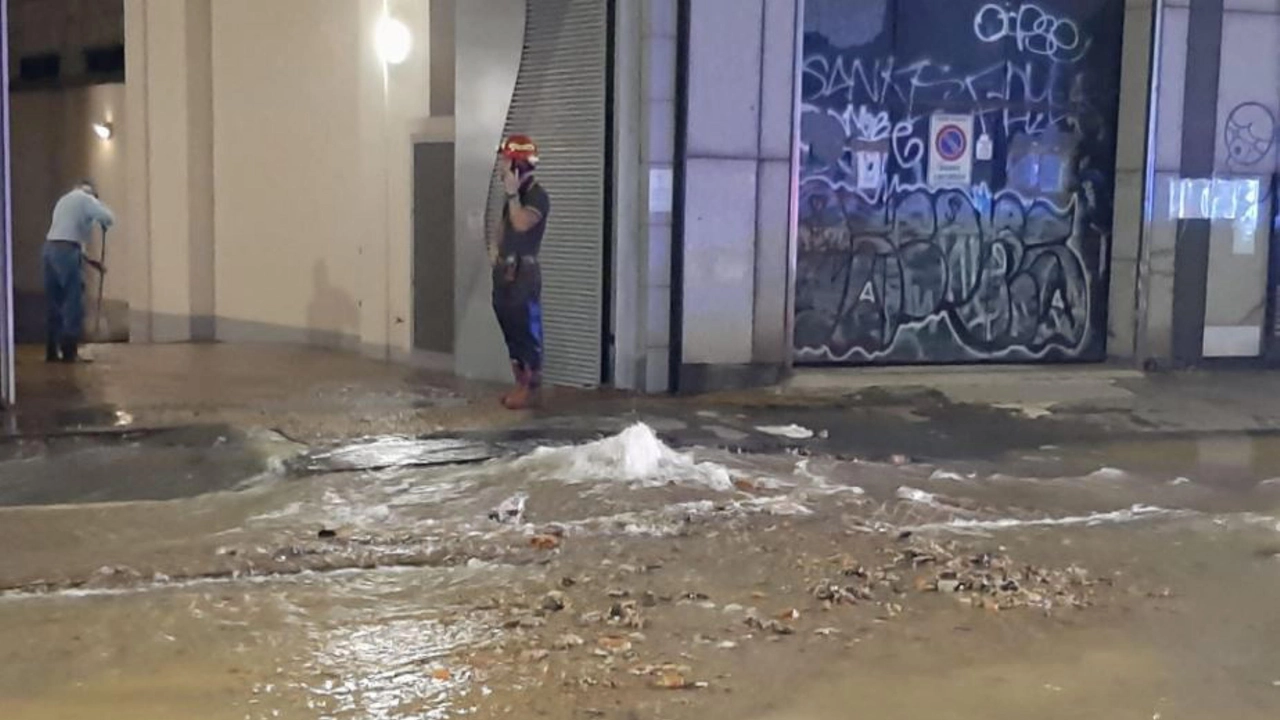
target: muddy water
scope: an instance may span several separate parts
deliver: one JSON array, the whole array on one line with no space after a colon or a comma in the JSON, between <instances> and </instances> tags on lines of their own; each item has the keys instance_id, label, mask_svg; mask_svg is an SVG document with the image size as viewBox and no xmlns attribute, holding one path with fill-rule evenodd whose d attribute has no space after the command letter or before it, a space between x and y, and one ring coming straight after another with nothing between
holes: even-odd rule
<instances>
[{"instance_id":1,"label":"muddy water","mask_svg":"<svg viewBox=\"0 0 1280 720\"><path fill-rule=\"evenodd\" d=\"M169 719L538 717L787 718L1272 718L1280 712L1280 482L1280 446L1260 438L1048 449L985 463L887 466L794 457L674 453L641 428L603 442L460 468L402 469L301 478L262 476L241 490L173 500L0 509L0 717ZM1018 595L947 587L944 560L968 575L981 561L1019 577ZM823 587L850 588L866 594L833 601Z\"/></svg>"}]
</instances>

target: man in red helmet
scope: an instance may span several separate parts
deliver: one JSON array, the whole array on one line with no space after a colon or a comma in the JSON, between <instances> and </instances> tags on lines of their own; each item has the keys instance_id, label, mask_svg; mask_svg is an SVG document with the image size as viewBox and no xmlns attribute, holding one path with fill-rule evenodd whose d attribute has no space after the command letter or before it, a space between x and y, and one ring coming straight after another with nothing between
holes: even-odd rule
<instances>
[{"instance_id":1,"label":"man in red helmet","mask_svg":"<svg viewBox=\"0 0 1280 720\"><path fill-rule=\"evenodd\" d=\"M550 198L533 175L539 160L537 145L526 135L511 135L504 140L499 150L499 164L506 196L502 217L501 233L494 262L493 305L507 346L516 387L502 398L503 405L511 410L525 409L535 402L541 382L543 343L541 297L541 274L538 257L550 209Z\"/></svg>"}]
</instances>

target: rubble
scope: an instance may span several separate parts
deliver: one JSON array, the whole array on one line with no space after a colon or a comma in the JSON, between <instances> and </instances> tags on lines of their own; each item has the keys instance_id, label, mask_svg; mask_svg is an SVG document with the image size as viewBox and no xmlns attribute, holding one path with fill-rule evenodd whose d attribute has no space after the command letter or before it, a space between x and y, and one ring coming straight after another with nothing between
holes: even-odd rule
<instances>
[{"instance_id":1,"label":"rubble","mask_svg":"<svg viewBox=\"0 0 1280 720\"><path fill-rule=\"evenodd\" d=\"M1101 581L1092 579L1086 570L1074 565L1058 569L1016 564L1001 551L966 554L953 542L945 544L913 538L909 547L897 551L896 566L916 570L925 567L933 569L931 575L918 580L917 589L962 596L961 601L974 606L994 610L1005 610L1027 607L1048 610L1058 607L1084 608L1092 605L1094 589Z\"/></svg>"},{"instance_id":2,"label":"rubble","mask_svg":"<svg viewBox=\"0 0 1280 720\"><path fill-rule=\"evenodd\" d=\"M554 535L544 534L537 534L530 538L530 545L536 549L546 551L554 550L559 548L562 542L561 538Z\"/></svg>"},{"instance_id":3,"label":"rubble","mask_svg":"<svg viewBox=\"0 0 1280 720\"><path fill-rule=\"evenodd\" d=\"M520 661L529 664L540 662L547 659L550 654L546 649L534 649L523 651L519 657Z\"/></svg>"},{"instance_id":4,"label":"rubble","mask_svg":"<svg viewBox=\"0 0 1280 720\"><path fill-rule=\"evenodd\" d=\"M673 690L706 689L710 683L689 681L688 677L692 674L692 668L686 665L664 664L662 665L642 665L631 668L630 674L635 676L651 678L650 684L654 689Z\"/></svg>"},{"instance_id":5,"label":"rubble","mask_svg":"<svg viewBox=\"0 0 1280 720\"><path fill-rule=\"evenodd\" d=\"M608 613L608 624L642 630L645 626L645 621L641 615L635 601L626 601L613 604Z\"/></svg>"},{"instance_id":6,"label":"rubble","mask_svg":"<svg viewBox=\"0 0 1280 720\"><path fill-rule=\"evenodd\" d=\"M946 594L954 593L960 590L963 586L961 582L956 579L946 578L944 579L939 579L936 584L936 588L938 592Z\"/></svg>"},{"instance_id":7,"label":"rubble","mask_svg":"<svg viewBox=\"0 0 1280 720\"><path fill-rule=\"evenodd\" d=\"M775 642L775 652L800 653L821 647L823 653L837 653L870 640L879 622L903 626L898 632L917 633L903 621L920 618L942 599L991 613L1022 609L1088 608L1109 578L1096 578L1078 565L1039 566L1013 560L1009 550L988 538L943 534L923 525L907 531L887 522L850 529L849 520L791 542L790 533L804 531L800 524L753 514L733 521L742 525L707 528L672 541L660 535L633 549L629 539L611 535L595 556L597 538L572 526L574 553L539 556L537 578L507 591L503 601L493 604L510 632L498 654L519 678L555 682L599 708L632 699L620 694L606 702L601 693L677 691L675 695L658 695L650 702L695 707L704 696L678 693L710 687L703 679L712 681L717 692L731 692L718 672L744 664ZM534 548L556 551L570 531L540 523L521 530ZM748 563L724 551L740 540L758 556ZM689 665L716 669L701 679ZM660 556L671 571L649 574L663 564L649 561Z\"/></svg>"},{"instance_id":8,"label":"rubble","mask_svg":"<svg viewBox=\"0 0 1280 720\"><path fill-rule=\"evenodd\" d=\"M568 605L568 601L564 593L557 591L552 591L545 596L542 602L542 608L549 612L558 612L564 610Z\"/></svg>"},{"instance_id":9,"label":"rubble","mask_svg":"<svg viewBox=\"0 0 1280 720\"><path fill-rule=\"evenodd\" d=\"M555 650L565 651L581 647L586 643L580 636L571 633L567 633L557 638L554 642L552 646Z\"/></svg>"},{"instance_id":10,"label":"rubble","mask_svg":"<svg viewBox=\"0 0 1280 720\"><path fill-rule=\"evenodd\" d=\"M546 623L544 619L534 616L522 616L508 621L505 626L509 629L524 629L528 630L542 628Z\"/></svg>"},{"instance_id":11,"label":"rubble","mask_svg":"<svg viewBox=\"0 0 1280 720\"><path fill-rule=\"evenodd\" d=\"M523 524L528 496L524 493L519 493L507 499L487 515L489 519L498 523L518 525Z\"/></svg>"},{"instance_id":12,"label":"rubble","mask_svg":"<svg viewBox=\"0 0 1280 720\"><path fill-rule=\"evenodd\" d=\"M687 689L693 686L684 676L678 673L663 673L656 678L653 682L654 687L661 689L676 690Z\"/></svg>"},{"instance_id":13,"label":"rubble","mask_svg":"<svg viewBox=\"0 0 1280 720\"><path fill-rule=\"evenodd\" d=\"M795 634L795 628L779 620L771 618L762 618L758 615L750 612L744 621L748 627L777 635L791 635Z\"/></svg>"},{"instance_id":14,"label":"rubble","mask_svg":"<svg viewBox=\"0 0 1280 720\"><path fill-rule=\"evenodd\" d=\"M633 646L632 642L628 638L615 636L601 636L597 642L597 647L609 654L623 654L629 652Z\"/></svg>"}]
</instances>

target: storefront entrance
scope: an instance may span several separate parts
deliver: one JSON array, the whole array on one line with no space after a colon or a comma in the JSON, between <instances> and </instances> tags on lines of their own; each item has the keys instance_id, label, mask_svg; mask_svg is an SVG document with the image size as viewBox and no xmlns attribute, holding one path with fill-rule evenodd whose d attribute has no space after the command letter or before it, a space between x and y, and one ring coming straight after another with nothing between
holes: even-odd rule
<instances>
[{"instance_id":1,"label":"storefront entrance","mask_svg":"<svg viewBox=\"0 0 1280 720\"><path fill-rule=\"evenodd\" d=\"M980 0L807 0L802 62L800 188L796 287L795 360L802 364L876 364L1099 361L1105 358L1107 293L1124 7L1122 0L1039 0L1035 2L984 2Z\"/></svg>"}]
</instances>

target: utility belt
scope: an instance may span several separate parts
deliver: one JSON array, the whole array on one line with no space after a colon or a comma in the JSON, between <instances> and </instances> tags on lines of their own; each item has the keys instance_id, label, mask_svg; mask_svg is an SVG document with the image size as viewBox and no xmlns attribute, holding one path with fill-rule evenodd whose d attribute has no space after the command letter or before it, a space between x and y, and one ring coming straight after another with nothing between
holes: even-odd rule
<instances>
[{"instance_id":1,"label":"utility belt","mask_svg":"<svg viewBox=\"0 0 1280 720\"><path fill-rule=\"evenodd\" d=\"M517 276L522 268L535 268L539 265L538 257L531 255L527 255L509 254L500 258L498 264L501 276L505 282L510 283L515 282Z\"/></svg>"}]
</instances>

